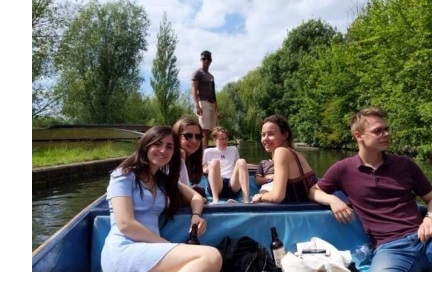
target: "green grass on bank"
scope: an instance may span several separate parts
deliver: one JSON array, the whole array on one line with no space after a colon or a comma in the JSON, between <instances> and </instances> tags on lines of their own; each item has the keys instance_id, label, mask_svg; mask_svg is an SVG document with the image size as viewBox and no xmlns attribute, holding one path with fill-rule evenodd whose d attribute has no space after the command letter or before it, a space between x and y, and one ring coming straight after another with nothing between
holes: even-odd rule
<instances>
[{"instance_id":1,"label":"green grass on bank","mask_svg":"<svg viewBox=\"0 0 432 282\"><path fill-rule=\"evenodd\" d=\"M136 140L122 142L116 141L90 141L68 142L67 141L61 142L34 142L32 152L32 168L47 167L57 165L69 164L89 161L100 160L119 157L125 157L131 154L135 150L136 144ZM211 140L208 145L212 146L215 144Z\"/></svg>"},{"instance_id":2,"label":"green grass on bank","mask_svg":"<svg viewBox=\"0 0 432 282\"><path fill-rule=\"evenodd\" d=\"M137 143L133 142L95 141L96 142L87 141L85 142L63 142L39 143L33 143L32 156L32 168L44 167L67 164L106 159L120 157L125 157L132 153Z\"/></svg>"}]
</instances>

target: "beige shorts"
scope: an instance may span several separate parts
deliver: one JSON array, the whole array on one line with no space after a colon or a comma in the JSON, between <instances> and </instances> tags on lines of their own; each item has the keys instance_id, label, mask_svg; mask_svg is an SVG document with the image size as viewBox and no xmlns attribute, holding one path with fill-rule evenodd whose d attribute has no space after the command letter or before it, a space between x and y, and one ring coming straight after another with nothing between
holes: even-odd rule
<instances>
[{"instance_id":1,"label":"beige shorts","mask_svg":"<svg viewBox=\"0 0 432 282\"><path fill-rule=\"evenodd\" d=\"M199 123L203 129L209 130L212 131L213 129L217 124L217 115L215 109L215 104L205 101L200 101L199 103L202 109L202 115L198 116L199 120Z\"/></svg>"}]
</instances>

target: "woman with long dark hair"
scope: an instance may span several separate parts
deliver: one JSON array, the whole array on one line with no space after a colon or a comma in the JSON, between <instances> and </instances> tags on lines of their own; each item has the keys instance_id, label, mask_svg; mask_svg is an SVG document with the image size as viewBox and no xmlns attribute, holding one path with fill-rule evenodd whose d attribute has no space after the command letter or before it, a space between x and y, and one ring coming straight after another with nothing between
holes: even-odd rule
<instances>
[{"instance_id":1,"label":"woman with long dark hair","mask_svg":"<svg viewBox=\"0 0 432 282\"><path fill-rule=\"evenodd\" d=\"M267 152L271 153L272 157L274 171L272 189L261 189L260 192L253 196L252 203L262 202L286 203L288 202L305 202L310 201L308 196L310 189L318 180L313 170L304 156L293 148L293 134L286 118L281 115L277 114L265 118L262 124L261 137L261 142ZM259 176L255 178L258 185L263 185L270 179Z\"/></svg>"},{"instance_id":2,"label":"woman with long dark hair","mask_svg":"<svg viewBox=\"0 0 432 282\"><path fill-rule=\"evenodd\" d=\"M135 152L127 158L112 172L107 192L107 200L109 204L111 224L111 229L107 237L102 251L101 262L103 271L220 271L222 263L222 259L218 250L212 246L190 245L170 242L160 236L159 225L159 215L166 210L166 218L172 218L181 205L189 202L192 212L191 225L198 224L198 236L205 232L207 223L201 216L203 205L203 198L185 185L179 183L181 157L178 138L171 127L163 126L155 126L147 131L139 141Z\"/></svg>"}]
</instances>

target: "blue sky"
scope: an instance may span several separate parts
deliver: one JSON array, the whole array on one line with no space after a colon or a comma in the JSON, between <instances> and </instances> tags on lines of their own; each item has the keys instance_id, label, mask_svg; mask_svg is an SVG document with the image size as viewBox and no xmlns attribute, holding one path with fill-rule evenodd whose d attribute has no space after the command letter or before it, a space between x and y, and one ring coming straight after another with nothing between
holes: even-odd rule
<instances>
[{"instance_id":1,"label":"blue sky","mask_svg":"<svg viewBox=\"0 0 432 282\"><path fill-rule=\"evenodd\" d=\"M252 70L259 66L266 55L275 51L280 48L289 31L310 19L320 19L334 27L339 31L345 33L350 24L357 14L357 10L365 4L366 0L137 0L136 3L143 5L151 21L148 51L144 54L145 60L142 66L142 73L145 79L142 89L148 96L153 91L149 85L152 64L156 51L156 37L162 17L165 10L179 41L176 48L177 64L182 91L189 91L192 72L200 66L200 52L208 49L213 55L213 61L209 71L215 76L216 88L220 91L227 83L237 81L246 75L248 71Z\"/></svg>"}]
</instances>

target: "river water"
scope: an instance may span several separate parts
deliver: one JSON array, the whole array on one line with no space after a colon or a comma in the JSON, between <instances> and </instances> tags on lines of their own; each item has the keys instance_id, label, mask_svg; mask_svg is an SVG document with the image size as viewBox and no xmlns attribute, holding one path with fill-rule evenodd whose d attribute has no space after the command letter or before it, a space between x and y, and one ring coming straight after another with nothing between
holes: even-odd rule
<instances>
[{"instance_id":1,"label":"river water","mask_svg":"<svg viewBox=\"0 0 432 282\"><path fill-rule=\"evenodd\" d=\"M107 176L94 179L84 180L77 183L71 183L38 192L33 192L32 199L32 251L38 247L80 211L96 199L105 193L109 178L108 173ZM312 148L307 148L299 147L296 149L302 152L319 177L323 175L328 167L336 161L349 156L351 156L356 153L351 151L331 150L319 150ZM242 142L239 148L240 156L246 159L248 163L257 163L261 160L270 157L263 149L261 143L249 142ZM417 163L428 177L432 182L432 165L424 163Z\"/></svg>"}]
</instances>

